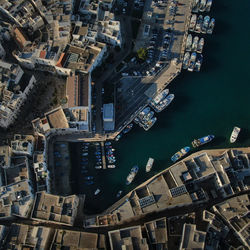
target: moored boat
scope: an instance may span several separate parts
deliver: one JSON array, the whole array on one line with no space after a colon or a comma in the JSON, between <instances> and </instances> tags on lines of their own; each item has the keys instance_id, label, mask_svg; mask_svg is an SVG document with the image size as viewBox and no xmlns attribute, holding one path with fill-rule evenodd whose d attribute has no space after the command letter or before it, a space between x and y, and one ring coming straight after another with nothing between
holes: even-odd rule
<instances>
[{"instance_id":1,"label":"moored boat","mask_svg":"<svg viewBox=\"0 0 250 250\"><path fill-rule=\"evenodd\" d=\"M128 185L133 181L135 177L138 172L139 168L138 166L134 166L131 170L128 176L127 177L126 181L126 185Z\"/></svg>"},{"instance_id":2,"label":"moored boat","mask_svg":"<svg viewBox=\"0 0 250 250\"><path fill-rule=\"evenodd\" d=\"M193 0L192 7L192 11L193 13L197 13L199 9L199 0Z\"/></svg>"},{"instance_id":3,"label":"moored boat","mask_svg":"<svg viewBox=\"0 0 250 250\"><path fill-rule=\"evenodd\" d=\"M190 21L189 29L190 31L194 31L194 30L196 23L197 19L197 15L196 14L192 14Z\"/></svg>"},{"instance_id":4,"label":"moored boat","mask_svg":"<svg viewBox=\"0 0 250 250\"><path fill-rule=\"evenodd\" d=\"M116 168L116 165L109 165L106 167L111 168Z\"/></svg>"},{"instance_id":5,"label":"moored boat","mask_svg":"<svg viewBox=\"0 0 250 250\"><path fill-rule=\"evenodd\" d=\"M209 12L211 9L212 4L212 0L207 0L206 6L205 9L206 12Z\"/></svg>"},{"instance_id":6,"label":"moored boat","mask_svg":"<svg viewBox=\"0 0 250 250\"><path fill-rule=\"evenodd\" d=\"M196 52L193 52L191 55L189 64L188 71L191 71L191 73L194 69L195 64L197 55Z\"/></svg>"},{"instance_id":7,"label":"moored boat","mask_svg":"<svg viewBox=\"0 0 250 250\"><path fill-rule=\"evenodd\" d=\"M200 12L204 12L206 9L206 0L200 0L199 10Z\"/></svg>"},{"instance_id":8,"label":"moored boat","mask_svg":"<svg viewBox=\"0 0 250 250\"><path fill-rule=\"evenodd\" d=\"M241 130L241 128L235 126L230 137L230 143L234 143L236 141Z\"/></svg>"},{"instance_id":9,"label":"moored boat","mask_svg":"<svg viewBox=\"0 0 250 250\"><path fill-rule=\"evenodd\" d=\"M127 125L123 131L124 134L128 133L133 127L133 123L131 123Z\"/></svg>"},{"instance_id":10,"label":"moored boat","mask_svg":"<svg viewBox=\"0 0 250 250\"><path fill-rule=\"evenodd\" d=\"M153 158L149 158L147 163L146 166L146 172L147 172L151 171L152 165L153 167L154 159Z\"/></svg>"},{"instance_id":11,"label":"moored boat","mask_svg":"<svg viewBox=\"0 0 250 250\"><path fill-rule=\"evenodd\" d=\"M182 67L184 68L182 69L187 69L189 65L190 57L190 53L188 52L186 52L184 56L183 63Z\"/></svg>"},{"instance_id":12,"label":"moored boat","mask_svg":"<svg viewBox=\"0 0 250 250\"><path fill-rule=\"evenodd\" d=\"M195 36L193 40L192 47L192 51L195 51L195 53L198 47L199 37L197 36Z\"/></svg>"},{"instance_id":13,"label":"moored boat","mask_svg":"<svg viewBox=\"0 0 250 250\"><path fill-rule=\"evenodd\" d=\"M198 53L202 53L204 45L204 38L201 38L199 41L198 45L197 50Z\"/></svg>"},{"instance_id":14,"label":"moored boat","mask_svg":"<svg viewBox=\"0 0 250 250\"><path fill-rule=\"evenodd\" d=\"M213 18L211 18L211 20L208 26L207 30L207 34L212 34L213 32L213 31L215 24L215 19Z\"/></svg>"},{"instance_id":15,"label":"moored boat","mask_svg":"<svg viewBox=\"0 0 250 250\"><path fill-rule=\"evenodd\" d=\"M116 198L119 198L121 195L123 191L121 190L119 191L118 192L116 196Z\"/></svg>"},{"instance_id":16,"label":"moored boat","mask_svg":"<svg viewBox=\"0 0 250 250\"><path fill-rule=\"evenodd\" d=\"M207 29L209 25L210 19L210 17L209 16L205 16L204 19L204 20L201 31L203 33L207 33Z\"/></svg>"},{"instance_id":17,"label":"moored boat","mask_svg":"<svg viewBox=\"0 0 250 250\"><path fill-rule=\"evenodd\" d=\"M95 195L99 194L101 190L99 189L97 189L94 194Z\"/></svg>"},{"instance_id":18,"label":"moored boat","mask_svg":"<svg viewBox=\"0 0 250 250\"><path fill-rule=\"evenodd\" d=\"M102 169L102 166L100 165L96 166L95 165L95 169Z\"/></svg>"},{"instance_id":19,"label":"moored boat","mask_svg":"<svg viewBox=\"0 0 250 250\"><path fill-rule=\"evenodd\" d=\"M196 26L195 27L195 31L196 33L200 33L201 32L201 28L203 23L203 16L201 15L200 14L197 20Z\"/></svg>"},{"instance_id":20,"label":"moored boat","mask_svg":"<svg viewBox=\"0 0 250 250\"><path fill-rule=\"evenodd\" d=\"M194 139L193 143L192 141L192 146L195 148L203 145L213 140L215 136L213 135L208 135L206 136L205 136L201 138L198 139Z\"/></svg>"},{"instance_id":21,"label":"moored boat","mask_svg":"<svg viewBox=\"0 0 250 250\"><path fill-rule=\"evenodd\" d=\"M115 138L115 141L119 141L122 136L122 134L118 134Z\"/></svg>"},{"instance_id":22,"label":"moored boat","mask_svg":"<svg viewBox=\"0 0 250 250\"><path fill-rule=\"evenodd\" d=\"M193 35L189 34L186 41L186 51L191 51L192 41L192 36Z\"/></svg>"},{"instance_id":23,"label":"moored boat","mask_svg":"<svg viewBox=\"0 0 250 250\"><path fill-rule=\"evenodd\" d=\"M190 151L190 147L185 147L183 148L172 156L171 159L174 163L175 162L181 158L185 155Z\"/></svg>"},{"instance_id":24,"label":"moored boat","mask_svg":"<svg viewBox=\"0 0 250 250\"><path fill-rule=\"evenodd\" d=\"M143 125L144 130L147 131L154 125L157 120L156 116L155 118L154 116L153 118L149 120L146 124Z\"/></svg>"},{"instance_id":25,"label":"moored boat","mask_svg":"<svg viewBox=\"0 0 250 250\"><path fill-rule=\"evenodd\" d=\"M197 56L198 58L196 62L194 67L194 71L199 72L200 71L203 60L203 56L204 55L200 54Z\"/></svg>"}]
</instances>

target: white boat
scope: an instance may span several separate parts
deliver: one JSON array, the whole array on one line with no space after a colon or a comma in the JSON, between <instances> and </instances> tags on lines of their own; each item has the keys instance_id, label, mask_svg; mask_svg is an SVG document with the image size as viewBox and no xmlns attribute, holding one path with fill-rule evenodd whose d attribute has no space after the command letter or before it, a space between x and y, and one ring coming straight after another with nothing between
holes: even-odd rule
<instances>
[{"instance_id":1,"label":"white boat","mask_svg":"<svg viewBox=\"0 0 250 250\"><path fill-rule=\"evenodd\" d=\"M212 4L212 0L207 0L206 6L205 9L206 12L209 12L211 8Z\"/></svg>"},{"instance_id":2,"label":"white boat","mask_svg":"<svg viewBox=\"0 0 250 250\"><path fill-rule=\"evenodd\" d=\"M200 33L201 32L201 28L203 23L203 16L201 15L200 14L197 20L196 26L195 27L195 31L196 33Z\"/></svg>"},{"instance_id":3,"label":"white boat","mask_svg":"<svg viewBox=\"0 0 250 250\"><path fill-rule=\"evenodd\" d=\"M189 65L190 57L190 53L188 52L186 52L184 56L183 63L182 67L184 68L182 69L187 69Z\"/></svg>"},{"instance_id":4,"label":"white boat","mask_svg":"<svg viewBox=\"0 0 250 250\"><path fill-rule=\"evenodd\" d=\"M215 24L215 19L213 18L211 18L210 22L207 29L207 34L212 34L213 32L213 31Z\"/></svg>"},{"instance_id":5,"label":"white boat","mask_svg":"<svg viewBox=\"0 0 250 250\"><path fill-rule=\"evenodd\" d=\"M191 73L194 69L196 60L196 56L197 56L196 52L193 52L191 55L189 64L188 71L191 71Z\"/></svg>"},{"instance_id":6,"label":"white boat","mask_svg":"<svg viewBox=\"0 0 250 250\"><path fill-rule=\"evenodd\" d=\"M210 16L206 16L205 15L204 20L201 31L203 33L207 33L207 31L209 24L210 20Z\"/></svg>"},{"instance_id":7,"label":"white boat","mask_svg":"<svg viewBox=\"0 0 250 250\"><path fill-rule=\"evenodd\" d=\"M201 38L198 44L197 51L198 53L202 53L204 45L204 38Z\"/></svg>"},{"instance_id":8,"label":"white boat","mask_svg":"<svg viewBox=\"0 0 250 250\"><path fill-rule=\"evenodd\" d=\"M157 120L156 116L155 118L154 116L152 119L148 121L148 123L143 126L144 130L147 131L154 125Z\"/></svg>"},{"instance_id":9,"label":"white boat","mask_svg":"<svg viewBox=\"0 0 250 250\"><path fill-rule=\"evenodd\" d=\"M94 194L95 195L99 194L101 190L99 189L97 189Z\"/></svg>"},{"instance_id":10,"label":"white boat","mask_svg":"<svg viewBox=\"0 0 250 250\"><path fill-rule=\"evenodd\" d=\"M197 15L196 14L192 14L190 21L189 29L190 31L194 31L194 30L196 23L197 19Z\"/></svg>"},{"instance_id":11,"label":"white boat","mask_svg":"<svg viewBox=\"0 0 250 250\"><path fill-rule=\"evenodd\" d=\"M134 179L139 169L139 168L137 165L133 167L130 171L129 175L127 177L126 181L126 185L129 185Z\"/></svg>"},{"instance_id":12,"label":"white boat","mask_svg":"<svg viewBox=\"0 0 250 250\"><path fill-rule=\"evenodd\" d=\"M197 36L195 36L193 40L192 47L192 51L195 51L196 52L198 47L199 37Z\"/></svg>"},{"instance_id":13,"label":"white boat","mask_svg":"<svg viewBox=\"0 0 250 250\"><path fill-rule=\"evenodd\" d=\"M196 62L194 67L194 71L199 72L203 61L203 57L202 54L199 54L199 55Z\"/></svg>"},{"instance_id":14,"label":"white boat","mask_svg":"<svg viewBox=\"0 0 250 250\"><path fill-rule=\"evenodd\" d=\"M161 101L168 95L169 91L169 89L164 89L163 91L156 95L152 101L152 103L156 105Z\"/></svg>"},{"instance_id":15,"label":"white boat","mask_svg":"<svg viewBox=\"0 0 250 250\"><path fill-rule=\"evenodd\" d=\"M116 198L119 198L121 195L123 191L121 190L119 191L118 192L116 196Z\"/></svg>"},{"instance_id":16,"label":"white boat","mask_svg":"<svg viewBox=\"0 0 250 250\"><path fill-rule=\"evenodd\" d=\"M194 13L198 13L199 7L199 0L193 0L192 7L192 12Z\"/></svg>"},{"instance_id":17,"label":"white boat","mask_svg":"<svg viewBox=\"0 0 250 250\"><path fill-rule=\"evenodd\" d=\"M111 168L116 168L116 165L109 165L106 167Z\"/></svg>"},{"instance_id":18,"label":"white boat","mask_svg":"<svg viewBox=\"0 0 250 250\"><path fill-rule=\"evenodd\" d=\"M238 127L234 127L234 128L230 137L230 143L234 143L236 141L241 130L242 129Z\"/></svg>"},{"instance_id":19,"label":"white boat","mask_svg":"<svg viewBox=\"0 0 250 250\"><path fill-rule=\"evenodd\" d=\"M150 112L150 107L147 107L145 108L139 113L138 118L141 119Z\"/></svg>"},{"instance_id":20,"label":"white boat","mask_svg":"<svg viewBox=\"0 0 250 250\"><path fill-rule=\"evenodd\" d=\"M153 165L154 161L154 159L153 158L149 158L147 163L146 166L146 172L149 172L151 169Z\"/></svg>"},{"instance_id":21,"label":"white boat","mask_svg":"<svg viewBox=\"0 0 250 250\"><path fill-rule=\"evenodd\" d=\"M189 34L186 41L186 51L191 51L192 41L192 36L193 35Z\"/></svg>"},{"instance_id":22,"label":"white boat","mask_svg":"<svg viewBox=\"0 0 250 250\"><path fill-rule=\"evenodd\" d=\"M95 166L95 169L102 169L102 166L100 164L99 166Z\"/></svg>"},{"instance_id":23,"label":"white boat","mask_svg":"<svg viewBox=\"0 0 250 250\"><path fill-rule=\"evenodd\" d=\"M199 11L204 12L206 9L206 0L201 0L200 2Z\"/></svg>"}]
</instances>

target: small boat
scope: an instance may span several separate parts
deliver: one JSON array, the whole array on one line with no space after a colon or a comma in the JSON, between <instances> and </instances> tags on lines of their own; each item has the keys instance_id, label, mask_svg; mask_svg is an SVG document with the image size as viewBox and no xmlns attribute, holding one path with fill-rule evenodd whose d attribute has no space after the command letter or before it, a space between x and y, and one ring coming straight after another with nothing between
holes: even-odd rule
<instances>
[{"instance_id":1,"label":"small boat","mask_svg":"<svg viewBox=\"0 0 250 250\"><path fill-rule=\"evenodd\" d=\"M196 14L192 14L190 21L189 29L190 31L194 31L194 30L196 23L197 19L197 15Z\"/></svg>"},{"instance_id":2,"label":"small boat","mask_svg":"<svg viewBox=\"0 0 250 250\"><path fill-rule=\"evenodd\" d=\"M203 145L213 140L215 136L213 135L208 135L201 138L197 139L196 139L192 142L192 146L195 148Z\"/></svg>"},{"instance_id":3,"label":"small boat","mask_svg":"<svg viewBox=\"0 0 250 250\"><path fill-rule=\"evenodd\" d=\"M195 51L195 53L198 47L199 37L197 36L195 36L193 40L192 47L192 51Z\"/></svg>"},{"instance_id":4,"label":"small boat","mask_svg":"<svg viewBox=\"0 0 250 250\"><path fill-rule=\"evenodd\" d=\"M88 142L85 142L82 144L87 146L91 144Z\"/></svg>"},{"instance_id":5,"label":"small boat","mask_svg":"<svg viewBox=\"0 0 250 250\"><path fill-rule=\"evenodd\" d=\"M143 125L144 130L147 131L154 125L157 120L156 116L155 118L154 116L152 119L148 121L145 125Z\"/></svg>"},{"instance_id":6,"label":"small boat","mask_svg":"<svg viewBox=\"0 0 250 250\"><path fill-rule=\"evenodd\" d=\"M198 45L197 50L198 53L202 53L204 45L204 38L201 38L199 41Z\"/></svg>"},{"instance_id":7,"label":"small boat","mask_svg":"<svg viewBox=\"0 0 250 250\"><path fill-rule=\"evenodd\" d=\"M153 167L154 159L153 158L149 158L147 163L146 166L146 172L147 172L151 171L152 165Z\"/></svg>"},{"instance_id":8,"label":"small boat","mask_svg":"<svg viewBox=\"0 0 250 250\"><path fill-rule=\"evenodd\" d=\"M119 198L121 195L123 191L121 190L119 191L118 192L116 196L116 198Z\"/></svg>"},{"instance_id":9,"label":"small boat","mask_svg":"<svg viewBox=\"0 0 250 250\"><path fill-rule=\"evenodd\" d=\"M107 168L116 168L116 165L108 165Z\"/></svg>"},{"instance_id":10,"label":"small boat","mask_svg":"<svg viewBox=\"0 0 250 250\"><path fill-rule=\"evenodd\" d=\"M195 25L195 30L193 30L197 33L200 33L201 32L201 28L203 23L203 16L201 15L200 14L197 20L196 27Z\"/></svg>"},{"instance_id":11,"label":"small boat","mask_svg":"<svg viewBox=\"0 0 250 250\"><path fill-rule=\"evenodd\" d=\"M211 20L208 26L207 30L207 34L212 34L213 32L213 31L215 24L215 19L213 18L211 18Z\"/></svg>"},{"instance_id":12,"label":"small boat","mask_svg":"<svg viewBox=\"0 0 250 250\"><path fill-rule=\"evenodd\" d=\"M111 144L111 142L105 142L105 146L110 146Z\"/></svg>"},{"instance_id":13,"label":"small boat","mask_svg":"<svg viewBox=\"0 0 250 250\"><path fill-rule=\"evenodd\" d=\"M203 57L202 54L199 54L199 55L194 67L194 71L199 72L203 61Z\"/></svg>"},{"instance_id":14,"label":"small boat","mask_svg":"<svg viewBox=\"0 0 250 250\"><path fill-rule=\"evenodd\" d=\"M194 13L198 13L199 7L199 0L193 0L192 7L192 12Z\"/></svg>"},{"instance_id":15,"label":"small boat","mask_svg":"<svg viewBox=\"0 0 250 250\"><path fill-rule=\"evenodd\" d=\"M96 166L95 165L95 169L102 169L102 166L100 165Z\"/></svg>"},{"instance_id":16,"label":"small boat","mask_svg":"<svg viewBox=\"0 0 250 250\"><path fill-rule=\"evenodd\" d=\"M204 20L201 31L203 33L207 33L208 25L209 27L210 17L209 16L205 16L204 19Z\"/></svg>"},{"instance_id":17,"label":"small boat","mask_svg":"<svg viewBox=\"0 0 250 250\"><path fill-rule=\"evenodd\" d=\"M205 9L206 12L209 12L211 9L212 4L212 0L207 0L206 6Z\"/></svg>"},{"instance_id":18,"label":"small boat","mask_svg":"<svg viewBox=\"0 0 250 250\"><path fill-rule=\"evenodd\" d=\"M172 156L171 159L174 163L175 162L181 158L185 155L190 151L190 147L185 147L183 148Z\"/></svg>"},{"instance_id":19,"label":"small boat","mask_svg":"<svg viewBox=\"0 0 250 250\"><path fill-rule=\"evenodd\" d=\"M95 183L92 181L87 181L83 183L86 185L91 185Z\"/></svg>"},{"instance_id":20,"label":"small boat","mask_svg":"<svg viewBox=\"0 0 250 250\"><path fill-rule=\"evenodd\" d=\"M234 143L236 141L241 130L241 128L235 126L230 137L230 143Z\"/></svg>"},{"instance_id":21,"label":"small boat","mask_svg":"<svg viewBox=\"0 0 250 250\"><path fill-rule=\"evenodd\" d=\"M118 134L115 138L115 141L119 141L122 136L122 134Z\"/></svg>"},{"instance_id":22,"label":"small boat","mask_svg":"<svg viewBox=\"0 0 250 250\"><path fill-rule=\"evenodd\" d=\"M182 67L184 68L182 69L187 69L189 65L190 57L190 53L188 52L186 52L184 56L183 63Z\"/></svg>"},{"instance_id":23,"label":"small boat","mask_svg":"<svg viewBox=\"0 0 250 250\"><path fill-rule=\"evenodd\" d=\"M192 42L192 36L193 35L189 34L186 41L186 51L190 51L191 50Z\"/></svg>"},{"instance_id":24,"label":"small boat","mask_svg":"<svg viewBox=\"0 0 250 250\"><path fill-rule=\"evenodd\" d=\"M101 155L101 153L102 152L99 151L95 152L95 155Z\"/></svg>"},{"instance_id":25,"label":"small boat","mask_svg":"<svg viewBox=\"0 0 250 250\"><path fill-rule=\"evenodd\" d=\"M93 180L93 176L87 176L83 178L86 180Z\"/></svg>"},{"instance_id":26,"label":"small boat","mask_svg":"<svg viewBox=\"0 0 250 250\"><path fill-rule=\"evenodd\" d=\"M128 185L133 181L135 177L138 172L139 168L138 166L134 166L131 170L128 176L127 177L126 181L126 185Z\"/></svg>"},{"instance_id":27,"label":"small boat","mask_svg":"<svg viewBox=\"0 0 250 250\"><path fill-rule=\"evenodd\" d=\"M86 153L83 153L82 156L88 156L88 155L87 151Z\"/></svg>"},{"instance_id":28,"label":"small boat","mask_svg":"<svg viewBox=\"0 0 250 250\"><path fill-rule=\"evenodd\" d=\"M133 127L133 123L129 123L131 124L127 125L123 131L124 134L128 133Z\"/></svg>"},{"instance_id":29,"label":"small boat","mask_svg":"<svg viewBox=\"0 0 250 250\"><path fill-rule=\"evenodd\" d=\"M99 189L97 189L94 194L95 195L99 194L101 190Z\"/></svg>"},{"instance_id":30,"label":"small boat","mask_svg":"<svg viewBox=\"0 0 250 250\"><path fill-rule=\"evenodd\" d=\"M100 155L96 155L96 159L101 159L101 156Z\"/></svg>"},{"instance_id":31,"label":"small boat","mask_svg":"<svg viewBox=\"0 0 250 250\"><path fill-rule=\"evenodd\" d=\"M191 55L189 64L188 71L192 72L194 69L195 64L197 55L196 52L193 52Z\"/></svg>"}]
</instances>

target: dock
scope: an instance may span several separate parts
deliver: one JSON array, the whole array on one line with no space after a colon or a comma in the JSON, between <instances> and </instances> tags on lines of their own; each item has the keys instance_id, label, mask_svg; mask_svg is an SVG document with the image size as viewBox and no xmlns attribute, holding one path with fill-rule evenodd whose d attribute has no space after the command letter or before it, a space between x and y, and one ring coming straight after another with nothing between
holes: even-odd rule
<instances>
[{"instance_id":1,"label":"dock","mask_svg":"<svg viewBox=\"0 0 250 250\"><path fill-rule=\"evenodd\" d=\"M107 169L106 164L106 160L104 147L104 143L102 140L101 145L102 157L102 161L103 169Z\"/></svg>"}]
</instances>

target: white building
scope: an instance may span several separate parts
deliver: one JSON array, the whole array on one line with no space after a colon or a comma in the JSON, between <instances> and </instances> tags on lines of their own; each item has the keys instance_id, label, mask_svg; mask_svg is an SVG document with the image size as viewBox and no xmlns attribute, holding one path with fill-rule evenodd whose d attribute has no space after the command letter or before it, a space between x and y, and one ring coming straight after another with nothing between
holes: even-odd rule
<instances>
[{"instance_id":1,"label":"white building","mask_svg":"<svg viewBox=\"0 0 250 250\"><path fill-rule=\"evenodd\" d=\"M108 103L110 104L104 104L103 107L103 121L104 131L113 131L115 127L115 119L114 108L114 104L112 103Z\"/></svg>"}]
</instances>

